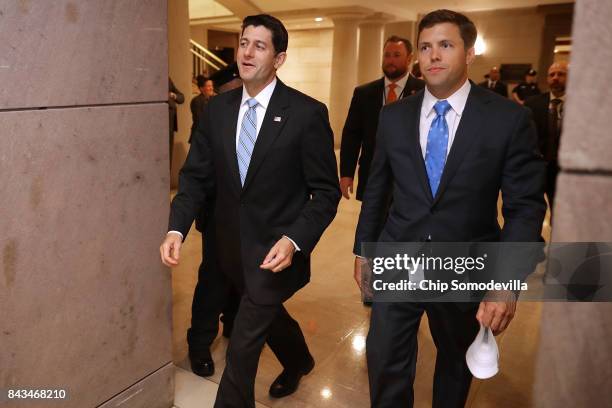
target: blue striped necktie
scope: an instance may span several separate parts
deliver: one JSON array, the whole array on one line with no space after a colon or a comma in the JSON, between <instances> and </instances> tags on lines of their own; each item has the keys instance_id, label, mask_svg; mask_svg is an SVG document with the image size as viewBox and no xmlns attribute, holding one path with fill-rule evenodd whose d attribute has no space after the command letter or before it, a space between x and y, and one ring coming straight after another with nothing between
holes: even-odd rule
<instances>
[{"instance_id":1,"label":"blue striped necktie","mask_svg":"<svg viewBox=\"0 0 612 408\"><path fill-rule=\"evenodd\" d=\"M249 165L257 137L257 120L256 109L258 102L253 98L247 99L248 109L244 115L241 125L237 148L237 157L241 182L243 186L245 181Z\"/></svg>"},{"instance_id":2,"label":"blue striped necktie","mask_svg":"<svg viewBox=\"0 0 612 408\"><path fill-rule=\"evenodd\" d=\"M445 163L448 144L449 133L445 115L451 107L449 103L445 100L439 100L434 106L437 115L431 125L428 135L425 160L426 168L432 194L435 198L439 186Z\"/></svg>"}]
</instances>

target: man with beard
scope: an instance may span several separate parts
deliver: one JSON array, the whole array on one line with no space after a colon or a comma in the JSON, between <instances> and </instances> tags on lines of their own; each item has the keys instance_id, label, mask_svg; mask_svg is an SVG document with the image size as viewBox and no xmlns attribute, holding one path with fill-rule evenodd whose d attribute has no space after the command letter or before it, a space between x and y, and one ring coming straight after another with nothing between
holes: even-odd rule
<instances>
[{"instance_id":1,"label":"man with beard","mask_svg":"<svg viewBox=\"0 0 612 408\"><path fill-rule=\"evenodd\" d=\"M343 196L348 200L353 192L354 172L359 162L359 182L356 193L356 199L362 200L368 177L371 162L374 154L376 134L378 125L379 112L382 106L402 98L416 93L424 88L424 82L409 74L409 69L412 58L412 46L409 40L395 36L392 36L385 41L382 65L384 77L355 88L342 136L340 156L340 185Z\"/></svg>"},{"instance_id":2,"label":"man with beard","mask_svg":"<svg viewBox=\"0 0 612 408\"><path fill-rule=\"evenodd\" d=\"M534 120L538 133L539 148L547 164L546 179L546 191L551 213L552 215L556 184L556 180L559 169L557 157L558 153L564 107L566 86L568 70L568 64L565 62L558 62L552 64L548 70L547 79L550 91L527 99L523 105L532 110Z\"/></svg>"}]
</instances>

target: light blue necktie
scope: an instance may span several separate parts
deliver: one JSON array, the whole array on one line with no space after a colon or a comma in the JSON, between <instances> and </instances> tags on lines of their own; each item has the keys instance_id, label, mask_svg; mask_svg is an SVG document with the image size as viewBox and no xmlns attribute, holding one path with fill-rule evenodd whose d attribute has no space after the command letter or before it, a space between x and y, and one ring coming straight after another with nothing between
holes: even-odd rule
<instances>
[{"instance_id":1,"label":"light blue necktie","mask_svg":"<svg viewBox=\"0 0 612 408\"><path fill-rule=\"evenodd\" d=\"M237 147L237 157L241 182L241 185L244 185L249 165L257 137L257 122L256 107L259 103L253 98L247 99L248 109L244 115L241 125Z\"/></svg>"},{"instance_id":2,"label":"light blue necktie","mask_svg":"<svg viewBox=\"0 0 612 408\"><path fill-rule=\"evenodd\" d=\"M448 144L449 133L445 115L451 107L449 103L445 100L437 101L434 107L437 115L431 125L428 135L426 150L425 161L429 182L432 194L435 198L439 186L445 163Z\"/></svg>"}]
</instances>

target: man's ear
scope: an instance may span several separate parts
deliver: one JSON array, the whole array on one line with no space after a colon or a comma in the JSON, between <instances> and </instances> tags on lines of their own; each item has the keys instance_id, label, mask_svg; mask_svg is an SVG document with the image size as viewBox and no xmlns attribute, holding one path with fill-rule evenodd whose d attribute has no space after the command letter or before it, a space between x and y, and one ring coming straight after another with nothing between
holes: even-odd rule
<instances>
[{"instance_id":1,"label":"man's ear","mask_svg":"<svg viewBox=\"0 0 612 408\"><path fill-rule=\"evenodd\" d=\"M472 47L468 49L466 53L466 63L467 65L471 65L474 62L475 58L475 49L476 48Z\"/></svg>"},{"instance_id":2,"label":"man's ear","mask_svg":"<svg viewBox=\"0 0 612 408\"><path fill-rule=\"evenodd\" d=\"M275 56L274 67L277 71L283 65L285 61L287 56L286 52L280 52Z\"/></svg>"}]
</instances>

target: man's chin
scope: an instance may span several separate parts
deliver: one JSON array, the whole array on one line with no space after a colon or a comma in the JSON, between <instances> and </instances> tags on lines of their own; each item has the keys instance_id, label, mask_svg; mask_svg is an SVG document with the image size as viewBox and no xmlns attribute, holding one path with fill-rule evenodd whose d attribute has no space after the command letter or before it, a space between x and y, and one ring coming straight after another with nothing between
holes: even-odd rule
<instances>
[{"instance_id":1,"label":"man's chin","mask_svg":"<svg viewBox=\"0 0 612 408\"><path fill-rule=\"evenodd\" d=\"M387 72L383 71L386 77L390 79L391 80L395 80L400 78L405 75L406 72L400 72L396 71L392 72Z\"/></svg>"}]
</instances>

